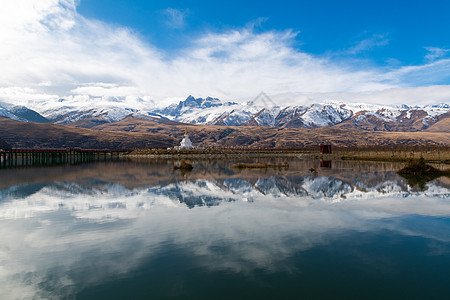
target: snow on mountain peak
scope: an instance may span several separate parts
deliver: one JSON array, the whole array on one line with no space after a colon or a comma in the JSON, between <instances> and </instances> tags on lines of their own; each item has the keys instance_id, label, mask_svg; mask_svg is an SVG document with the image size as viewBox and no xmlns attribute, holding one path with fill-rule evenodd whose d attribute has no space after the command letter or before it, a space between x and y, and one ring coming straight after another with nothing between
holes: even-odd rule
<instances>
[{"instance_id":1,"label":"snow on mountain peak","mask_svg":"<svg viewBox=\"0 0 450 300\"><path fill-rule=\"evenodd\" d=\"M264 101L249 101L245 103L227 102L211 97L199 98L189 95L186 99L167 106L158 107L154 101L148 98L132 97L101 97L93 98L88 96L76 95L54 101L40 102L30 107L33 111L25 107L18 107L11 104L0 104L0 115L22 121L44 122L48 121L61 124L66 124L83 119L96 118L103 122L117 122L130 115L137 118L157 117L182 122L199 124L235 126L265 126L295 128L312 128L332 126L351 120L352 126L376 130L388 130L397 124L403 124L403 130L414 123L415 130L425 129L437 122L442 118L450 115L450 106L444 103L422 106L409 106L405 104L395 106L361 103L352 103L330 100L320 103L282 107L275 104L267 106ZM349 124L344 124L345 128L352 128ZM389 128L381 124L389 123Z\"/></svg>"},{"instance_id":2,"label":"snow on mountain peak","mask_svg":"<svg viewBox=\"0 0 450 300\"><path fill-rule=\"evenodd\" d=\"M448 105L444 104L420 107L411 107L407 105L395 106L360 103L345 103L341 101L330 101L305 105L283 107L275 106L269 107L259 106L253 101L249 101L242 104L234 103L225 103L215 98L196 98L190 96L184 101L180 101L179 105L173 105L157 112L173 120L190 123L203 124L237 126L243 125L288 127L293 128L313 128L337 125L356 116L355 122L369 118L373 121L401 123L403 118L410 119L412 114L417 117L420 112L425 112L424 126L429 126L430 121L436 121L440 115L450 111Z\"/></svg>"},{"instance_id":3,"label":"snow on mountain peak","mask_svg":"<svg viewBox=\"0 0 450 300\"><path fill-rule=\"evenodd\" d=\"M0 116L2 116L16 120L25 122L29 122L46 123L50 121L35 111L28 108L24 106L18 106L4 103L0 103Z\"/></svg>"}]
</instances>

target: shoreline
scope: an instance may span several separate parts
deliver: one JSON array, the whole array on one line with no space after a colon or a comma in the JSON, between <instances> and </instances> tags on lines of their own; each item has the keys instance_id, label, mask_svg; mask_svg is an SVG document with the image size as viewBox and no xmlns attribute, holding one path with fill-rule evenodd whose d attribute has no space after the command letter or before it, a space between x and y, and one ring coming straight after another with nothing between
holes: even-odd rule
<instances>
[{"instance_id":1,"label":"shoreline","mask_svg":"<svg viewBox=\"0 0 450 300\"><path fill-rule=\"evenodd\" d=\"M134 158L138 157L153 158L189 158L193 159L197 158L201 159L220 158L257 158L298 157L303 157L306 155L312 155L312 151L298 150L279 150L261 149L255 150L239 149L201 149L179 150L172 149L168 150L154 149L152 150L136 150L124 156L127 157Z\"/></svg>"},{"instance_id":2,"label":"shoreline","mask_svg":"<svg viewBox=\"0 0 450 300\"><path fill-rule=\"evenodd\" d=\"M136 150L123 156L130 158L157 159L240 159L263 158L292 158L322 160L343 160L366 161L395 162L403 163L412 160L417 160L422 156L427 163L442 164L450 164L450 148L448 147L430 149L424 148L409 149L405 148L397 149L375 149L371 148L367 149L337 149L331 154L320 154L317 150L307 149L296 150L284 149L217 149L165 150L160 149L144 150Z\"/></svg>"}]
</instances>

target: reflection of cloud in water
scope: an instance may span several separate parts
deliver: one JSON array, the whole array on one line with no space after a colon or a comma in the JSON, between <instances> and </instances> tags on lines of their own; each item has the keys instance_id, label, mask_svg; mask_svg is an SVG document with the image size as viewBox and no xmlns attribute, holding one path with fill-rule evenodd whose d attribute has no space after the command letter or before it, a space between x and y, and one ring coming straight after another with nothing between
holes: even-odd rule
<instances>
[{"instance_id":1,"label":"reflection of cloud in water","mask_svg":"<svg viewBox=\"0 0 450 300\"><path fill-rule=\"evenodd\" d=\"M363 217L342 212L293 210L286 207L262 203L226 203L212 208L205 207L192 210L183 207L171 207L159 206L138 215L132 220L112 220L108 223L76 218L68 211L63 210L42 214L37 218L25 218L20 222L3 220L1 229L2 239L0 254L2 267L0 291L19 291L23 295L32 295L36 290L45 298L51 296L44 291L55 291L59 294L72 293L82 285L93 285L112 277L120 276L136 268L143 260L147 260L156 255L169 245L181 248L201 266L214 270L248 273L255 269L263 269L270 272L291 268L282 262L294 252L307 249L327 242L327 231L345 229L370 230L365 228ZM17 236L22 236L22 240L17 240Z\"/></svg>"},{"instance_id":2,"label":"reflection of cloud in water","mask_svg":"<svg viewBox=\"0 0 450 300\"><path fill-rule=\"evenodd\" d=\"M143 260L148 260L171 247L182 249L200 266L213 270L221 270L245 274L260 269L270 272L291 270L292 266L287 261L294 253L330 243L342 233L348 231L366 232L387 229L406 235L424 236L431 239L449 241L448 226L435 226L431 228L409 227L398 214L420 214L432 216L450 216L449 194L447 189L431 184L425 193L412 193L392 181L362 190L355 188L348 183L332 177L307 176L288 181L283 176L257 180L254 185L244 180L202 180L129 190L118 184L105 184L94 189L68 182L55 183L27 193L3 193L4 199L0 204L0 233L2 237L0 248L0 292L1 298L58 298L118 276L124 276L139 266ZM187 209L199 205L205 206Z\"/></svg>"}]
</instances>

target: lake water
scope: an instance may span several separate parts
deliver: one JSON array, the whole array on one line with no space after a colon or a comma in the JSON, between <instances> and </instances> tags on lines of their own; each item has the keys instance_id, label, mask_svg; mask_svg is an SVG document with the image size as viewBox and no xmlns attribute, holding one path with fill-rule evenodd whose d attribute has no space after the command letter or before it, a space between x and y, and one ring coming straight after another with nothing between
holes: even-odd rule
<instances>
[{"instance_id":1,"label":"lake water","mask_svg":"<svg viewBox=\"0 0 450 300\"><path fill-rule=\"evenodd\" d=\"M327 162L290 160L288 169L248 169L240 171L232 167L233 161L196 161L192 172L173 171L170 161L128 161L95 163L73 166L0 170L0 299L157 299L162 298L185 299L448 299L450 292L450 180L444 177L413 187L395 173L402 165L390 163Z\"/></svg>"}]
</instances>

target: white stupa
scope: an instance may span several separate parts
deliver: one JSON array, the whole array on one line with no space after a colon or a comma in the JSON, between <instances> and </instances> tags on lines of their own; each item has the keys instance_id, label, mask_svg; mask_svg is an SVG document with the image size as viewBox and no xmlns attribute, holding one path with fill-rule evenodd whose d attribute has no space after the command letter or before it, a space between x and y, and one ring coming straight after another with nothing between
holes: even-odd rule
<instances>
[{"instance_id":1,"label":"white stupa","mask_svg":"<svg viewBox=\"0 0 450 300\"><path fill-rule=\"evenodd\" d=\"M185 129L185 133L184 137L180 143L180 146L174 148L179 149L193 149L195 148L192 143L187 133L187 126Z\"/></svg>"}]
</instances>

